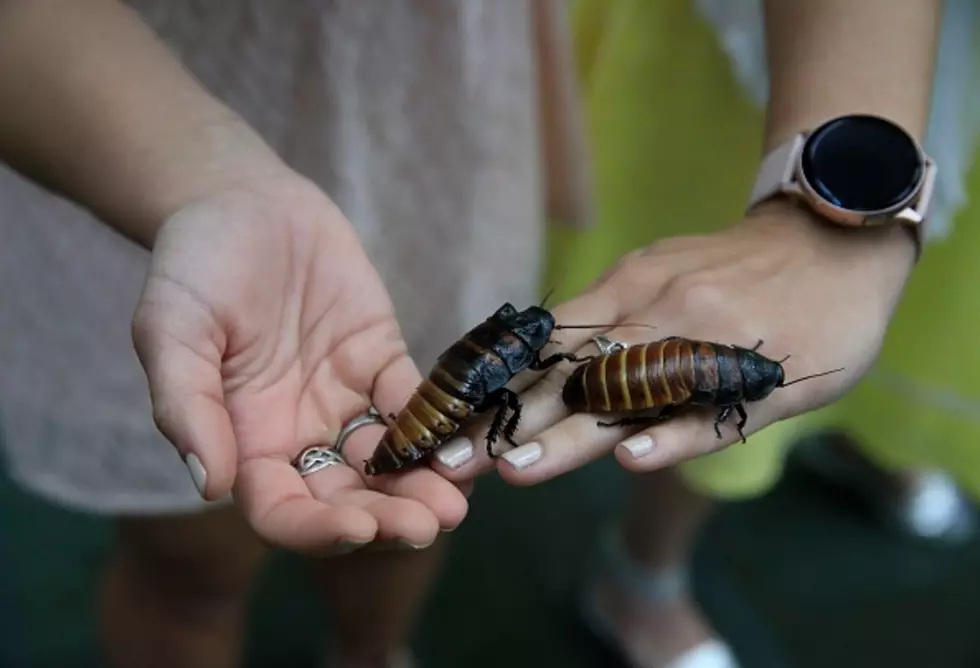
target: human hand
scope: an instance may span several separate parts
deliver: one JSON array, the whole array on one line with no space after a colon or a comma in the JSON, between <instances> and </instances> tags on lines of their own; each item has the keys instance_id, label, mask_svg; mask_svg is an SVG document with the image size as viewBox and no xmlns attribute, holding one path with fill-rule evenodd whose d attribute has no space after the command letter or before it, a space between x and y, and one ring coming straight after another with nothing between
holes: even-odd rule
<instances>
[{"instance_id":1,"label":"human hand","mask_svg":"<svg viewBox=\"0 0 980 668\"><path fill-rule=\"evenodd\" d=\"M621 325L610 330L563 330L561 347L585 358L598 352L590 337L602 332L611 339L633 344L675 335L751 348L762 339L761 353L778 360L788 355L786 381L844 366L843 371L776 391L763 401L747 404L746 436L776 422L831 403L853 386L871 366L879 351L886 327L914 261L914 245L908 232L899 228L837 230L811 219L810 214L790 204L773 201L732 228L716 235L669 238L627 255L581 295L553 309L558 323L642 323L657 329ZM545 375L526 374L518 380L524 406L515 441L524 444L492 462L485 453L483 422L465 431L476 445L473 450L458 442L440 451L438 470L454 481L469 479L496 466L501 477L513 485L535 484L581 466L614 450L619 464L632 471L647 471L670 466L723 448L740 439L732 420L721 425L721 439L713 428L719 409L691 410L650 427L598 427L597 420L614 421L618 416L571 415L561 398L563 384L576 363L564 363ZM626 439L640 432L650 439Z\"/></svg>"},{"instance_id":2,"label":"human hand","mask_svg":"<svg viewBox=\"0 0 980 668\"><path fill-rule=\"evenodd\" d=\"M148 378L156 423L184 458L205 499L217 499L231 492L258 536L271 544L307 553L342 551L376 540L399 540L417 547L432 543L440 529L452 529L463 519L468 505L462 491L428 467L402 475L368 478L361 467L384 431L381 425L354 430L343 450L351 467L335 466L302 478L289 462L308 445L333 443L342 425L374 404L382 414L400 410L421 378L408 355L386 290L342 213L318 189L290 171L241 183L192 201L170 217L157 234L149 275L133 321L133 340Z\"/></svg>"}]
</instances>

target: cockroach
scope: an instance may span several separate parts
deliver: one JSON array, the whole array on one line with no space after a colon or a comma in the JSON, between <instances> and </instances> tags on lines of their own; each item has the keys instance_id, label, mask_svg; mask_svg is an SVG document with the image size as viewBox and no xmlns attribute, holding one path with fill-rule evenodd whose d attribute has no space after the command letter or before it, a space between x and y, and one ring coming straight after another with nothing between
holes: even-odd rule
<instances>
[{"instance_id":1,"label":"cockroach","mask_svg":"<svg viewBox=\"0 0 980 668\"><path fill-rule=\"evenodd\" d=\"M427 378L422 381L399 414L388 414L389 426L370 459L364 463L367 475L378 475L403 469L426 457L457 433L468 420L492 409L497 410L487 434L487 452L494 458L493 446L500 434L512 445L521 413L521 403L517 394L504 386L515 376L526 369L545 370L564 360L577 361L575 354L558 352L542 360L541 353L554 330L600 328L605 325L557 325L553 314L541 304L519 311L510 303L505 303L488 318L465 334L439 357ZM508 408L513 412L509 421L504 422Z\"/></svg>"},{"instance_id":2,"label":"cockroach","mask_svg":"<svg viewBox=\"0 0 980 668\"><path fill-rule=\"evenodd\" d=\"M744 402L762 401L776 389L844 370L839 368L786 382L783 364L789 356L777 361L757 352L764 342L760 339L752 349L674 336L640 345L628 346L600 335L593 338L600 351L600 355L580 359L583 363L574 369L564 384L562 396L564 402L572 411L592 413L625 413L661 409L657 416L630 416L611 422L598 422L604 427L646 424L667 418L676 409L688 406L699 406L721 408L713 424L717 437L721 438L720 426L735 412L738 416L736 428L743 443L746 439L743 430L748 420Z\"/></svg>"}]
</instances>

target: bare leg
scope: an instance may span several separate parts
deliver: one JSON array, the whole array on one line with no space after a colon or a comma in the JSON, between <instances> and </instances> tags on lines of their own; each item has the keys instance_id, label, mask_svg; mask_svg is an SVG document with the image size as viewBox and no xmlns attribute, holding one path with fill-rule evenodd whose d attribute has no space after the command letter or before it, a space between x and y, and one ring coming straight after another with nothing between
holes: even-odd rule
<instances>
[{"instance_id":1,"label":"bare leg","mask_svg":"<svg viewBox=\"0 0 980 668\"><path fill-rule=\"evenodd\" d=\"M265 551L234 509L222 509L197 515L160 518L126 519L117 521L119 540L103 582L100 604L100 632L108 665L118 668L229 668L239 665L248 597L253 580L264 561Z\"/></svg>"},{"instance_id":2,"label":"bare leg","mask_svg":"<svg viewBox=\"0 0 980 668\"><path fill-rule=\"evenodd\" d=\"M448 538L442 536L431 546L422 550L359 552L328 560L312 562L312 573L332 618L331 658L324 668L387 668L397 665L390 658L406 647L415 622L420 613L432 583L439 571Z\"/></svg>"},{"instance_id":3,"label":"bare leg","mask_svg":"<svg viewBox=\"0 0 980 668\"><path fill-rule=\"evenodd\" d=\"M652 570L658 570L685 565L688 558L691 545L712 506L712 501L692 490L673 469L634 475L630 500L626 511L623 536L626 550L633 559Z\"/></svg>"},{"instance_id":4,"label":"bare leg","mask_svg":"<svg viewBox=\"0 0 980 668\"><path fill-rule=\"evenodd\" d=\"M652 578L686 570L692 544L712 505L711 501L690 489L672 469L635 475L631 498L618 536L621 555L641 577ZM683 653L713 636L713 632L686 590L665 594L659 599L629 591L601 575L595 583L596 603L612 624L617 641L636 664L645 668L660 668Z\"/></svg>"}]
</instances>

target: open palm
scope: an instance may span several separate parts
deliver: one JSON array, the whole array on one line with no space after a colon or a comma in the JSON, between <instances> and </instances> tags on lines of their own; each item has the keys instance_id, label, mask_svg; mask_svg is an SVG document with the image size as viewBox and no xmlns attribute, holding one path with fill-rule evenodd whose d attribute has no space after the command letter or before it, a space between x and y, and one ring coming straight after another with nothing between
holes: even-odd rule
<instances>
[{"instance_id":1,"label":"open palm","mask_svg":"<svg viewBox=\"0 0 980 668\"><path fill-rule=\"evenodd\" d=\"M202 494L212 500L231 492L258 535L269 543L298 551L318 553L351 543L394 538L416 546L429 544L440 530L455 527L466 513L466 501L459 489L427 467L401 476L366 478L361 462L369 456L384 428L370 425L353 433L343 451L351 467L332 467L302 478L289 462L307 445L333 443L342 425L374 404L384 414L400 410L421 378L409 358L386 289L369 262L351 226L332 202L311 184L293 174L213 195L185 207L167 221L157 237L150 271L133 323L134 343L148 377L157 425L185 458L196 456L204 467Z\"/></svg>"}]
</instances>

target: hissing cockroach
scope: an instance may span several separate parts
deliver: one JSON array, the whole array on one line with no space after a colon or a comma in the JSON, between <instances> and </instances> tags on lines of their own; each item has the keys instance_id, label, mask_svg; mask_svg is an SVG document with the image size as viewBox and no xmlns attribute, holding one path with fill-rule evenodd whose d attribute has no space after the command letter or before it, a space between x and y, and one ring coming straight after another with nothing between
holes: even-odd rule
<instances>
[{"instance_id":1,"label":"hissing cockroach","mask_svg":"<svg viewBox=\"0 0 980 668\"><path fill-rule=\"evenodd\" d=\"M504 386L516 375L526 369L544 370L564 360L578 360L571 353L556 353L544 359L540 355L554 330L602 327L589 325L557 326L554 316L542 306L533 306L519 312L512 304L506 303L487 319L468 332L440 356L426 379L422 381L400 413L388 416L391 422L373 454L364 464L367 475L377 475L402 469L424 458L449 439L471 418L492 409L497 409L487 435L487 449L491 457L495 456L492 447L501 431L508 442L515 445L512 439L520 420L521 406L518 395ZM505 426L504 421L508 408L514 413Z\"/></svg>"},{"instance_id":2,"label":"hissing cockroach","mask_svg":"<svg viewBox=\"0 0 980 668\"><path fill-rule=\"evenodd\" d=\"M714 422L715 433L721 438L720 426L734 413L738 414L737 430L743 442L747 415L743 403L763 400L777 388L844 370L839 368L786 382L783 364L788 357L776 362L758 352L762 339L751 349L717 343L673 337L630 347L598 335L594 340L601 354L587 359L572 372L563 387L563 401L572 411L592 413L625 413L662 409L657 416L628 417L612 422L598 422L600 426L608 427L650 423L668 417L671 410L687 406L717 407L721 409Z\"/></svg>"}]
</instances>

